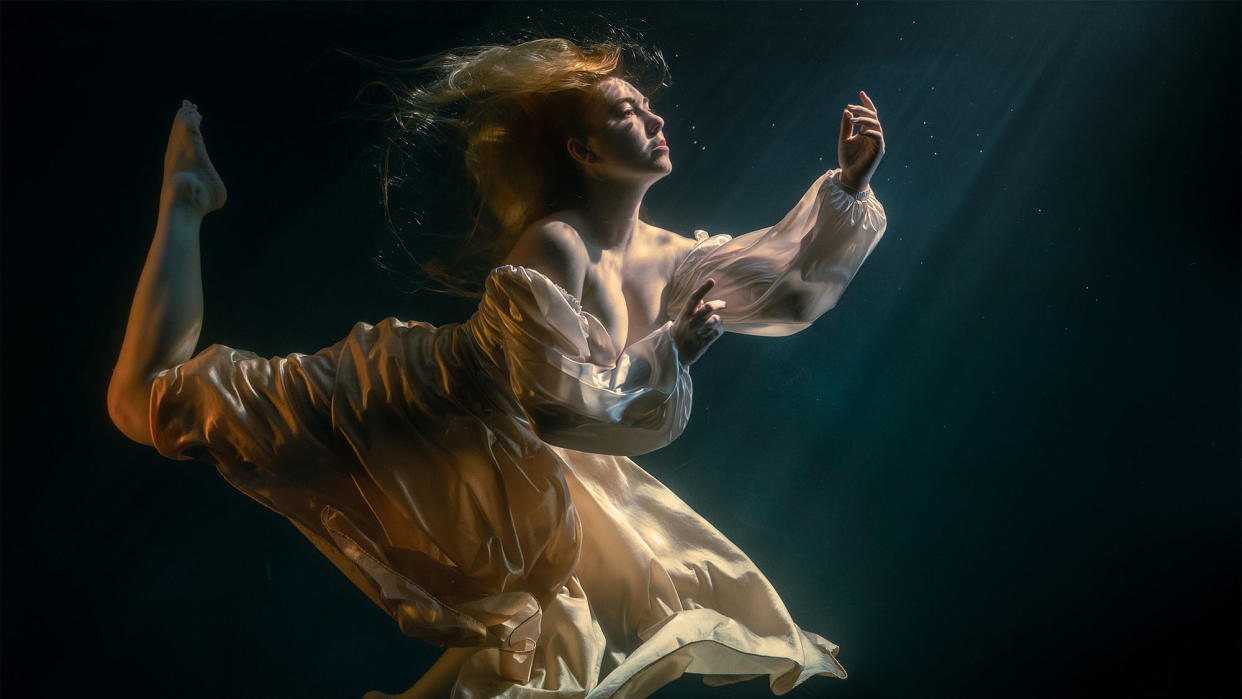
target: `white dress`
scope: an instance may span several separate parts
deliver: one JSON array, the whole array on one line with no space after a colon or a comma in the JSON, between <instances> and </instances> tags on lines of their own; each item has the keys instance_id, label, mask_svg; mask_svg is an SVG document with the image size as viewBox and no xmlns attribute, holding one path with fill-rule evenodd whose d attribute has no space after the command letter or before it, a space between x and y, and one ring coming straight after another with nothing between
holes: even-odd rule
<instances>
[{"instance_id":1,"label":"white dress","mask_svg":"<svg viewBox=\"0 0 1242 699\"><path fill-rule=\"evenodd\" d=\"M778 225L734 238L696 231L697 244L675 271L667 295L665 324L619 353L600 320L582 309L578 300L533 269L503 265L489 275L478 311L464 323L440 326L389 318L376 325L358 323L345 339L314 354L270 358L216 344L155 377L149 419L156 448L168 458L210 460L233 486L287 518L408 634L442 646L475 647L456 681L453 697L644 697L686 672L702 674L709 685L767 675L774 693L783 694L816 673L844 677L834 644L797 626L768 581L744 553L630 458L674 441L690 417L692 383L670 335L672 320L704 278L717 280L710 296L729 302L721 316L728 331L774 336L795 333L810 324L799 320L831 307L885 231L885 210L873 196L855 199L838 186L836 170L821 175Z\"/></svg>"}]
</instances>

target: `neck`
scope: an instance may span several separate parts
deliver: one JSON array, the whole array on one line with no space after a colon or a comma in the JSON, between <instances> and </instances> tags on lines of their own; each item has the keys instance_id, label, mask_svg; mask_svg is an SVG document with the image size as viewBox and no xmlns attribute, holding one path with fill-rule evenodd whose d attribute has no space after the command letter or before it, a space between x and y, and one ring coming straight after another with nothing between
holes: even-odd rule
<instances>
[{"instance_id":1,"label":"neck","mask_svg":"<svg viewBox=\"0 0 1242 699\"><path fill-rule=\"evenodd\" d=\"M589 230L582 232L593 242L605 249L628 248L637 225L639 208L651 182L626 182L589 180L585 198L578 211L589 226Z\"/></svg>"}]
</instances>

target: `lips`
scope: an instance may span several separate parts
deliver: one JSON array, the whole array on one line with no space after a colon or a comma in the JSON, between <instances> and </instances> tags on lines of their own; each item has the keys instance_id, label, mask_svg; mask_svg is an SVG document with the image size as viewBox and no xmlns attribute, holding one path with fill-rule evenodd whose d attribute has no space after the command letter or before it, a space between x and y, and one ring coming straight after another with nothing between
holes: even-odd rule
<instances>
[{"instance_id":1,"label":"lips","mask_svg":"<svg viewBox=\"0 0 1242 699\"><path fill-rule=\"evenodd\" d=\"M653 146L653 150L663 148L666 150L669 150L666 141L662 139Z\"/></svg>"}]
</instances>

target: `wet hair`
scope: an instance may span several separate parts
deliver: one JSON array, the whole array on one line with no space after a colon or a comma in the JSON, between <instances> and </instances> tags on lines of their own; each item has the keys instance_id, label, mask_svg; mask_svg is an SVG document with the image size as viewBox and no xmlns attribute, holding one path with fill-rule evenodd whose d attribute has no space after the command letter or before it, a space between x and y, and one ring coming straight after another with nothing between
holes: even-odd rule
<instances>
[{"instance_id":1,"label":"wet hair","mask_svg":"<svg viewBox=\"0 0 1242 699\"><path fill-rule=\"evenodd\" d=\"M529 224L582 199L582 173L564 146L569 137L586 138L591 127L587 118L593 88L609 77L625 79L650 96L669 83L669 70L661 52L625 38L579 43L563 38L541 38L518 43L458 48L411 62L359 59L364 65L385 73L363 86L385 88L394 101L389 118L395 129L382 149L379 167L385 218L402 251L418 265L424 274L452 294L479 297L486 274L501 262ZM407 174L419 168L417 152L427 145L442 145L464 165L468 230L456 235L448 253L420 260L412 252L392 211L398 194L420 183Z\"/></svg>"}]
</instances>

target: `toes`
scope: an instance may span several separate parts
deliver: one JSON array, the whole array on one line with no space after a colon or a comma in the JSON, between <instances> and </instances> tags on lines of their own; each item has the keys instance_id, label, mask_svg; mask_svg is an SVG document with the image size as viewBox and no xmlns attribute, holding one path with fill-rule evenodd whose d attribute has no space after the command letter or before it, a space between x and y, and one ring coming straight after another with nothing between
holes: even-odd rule
<instances>
[{"instance_id":1,"label":"toes","mask_svg":"<svg viewBox=\"0 0 1242 699\"><path fill-rule=\"evenodd\" d=\"M196 130L201 123L203 117L194 104L187 101L185 106L178 110L177 117L177 121L182 123L191 130Z\"/></svg>"}]
</instances>

